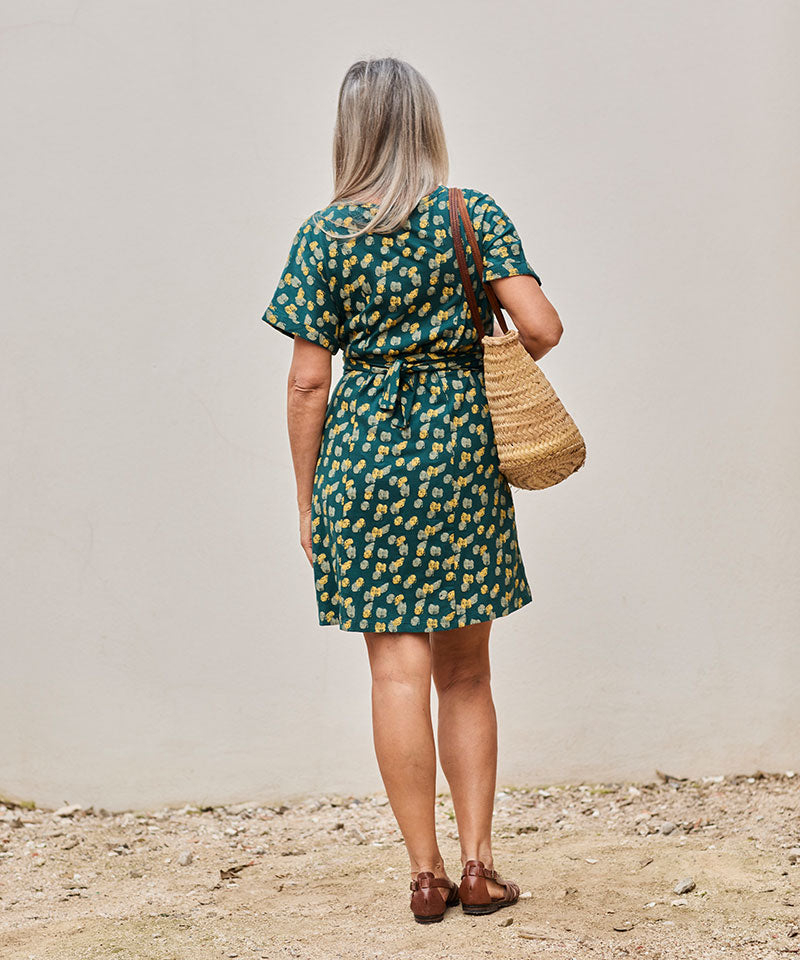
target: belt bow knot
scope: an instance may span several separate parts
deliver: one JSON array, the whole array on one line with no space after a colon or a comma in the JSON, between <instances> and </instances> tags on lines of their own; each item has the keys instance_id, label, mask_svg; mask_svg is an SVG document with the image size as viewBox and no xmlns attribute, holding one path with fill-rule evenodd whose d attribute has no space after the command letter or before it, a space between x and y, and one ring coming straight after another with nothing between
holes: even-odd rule
<instances>
[{"instance_id":1,"label":"belt bow knot","mask_svg":"<svg viewBox=\"0 0 800 960\"><path fill-rule=\"evenodd\" d=\"M380 408L391 413L395 410L399 398L401 405L401 421L404 431L409 425L409 417L412 399L408 397L408 391L401 390L403 377L416 371L440 373L470 369L480 369L482 365L482 353L467 353L437 354L402 354L394 356L387 356L378 354L369 356L351 356L345 358L345 369L373 369L382 375L382 389L379 401Z\"/></svg>"}]
</instances>

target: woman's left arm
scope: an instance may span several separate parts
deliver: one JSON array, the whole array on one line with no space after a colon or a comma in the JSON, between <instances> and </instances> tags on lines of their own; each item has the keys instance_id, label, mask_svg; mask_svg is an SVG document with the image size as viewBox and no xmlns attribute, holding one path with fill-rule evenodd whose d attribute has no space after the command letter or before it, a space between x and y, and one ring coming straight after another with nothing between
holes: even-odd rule
<instances>
[{"instance_id":1,"label":"woman's left arm","mask_svg":"<svg viewBox=\"0 0 800 960\"><path fill-rule=\"evenodd\" d=\"M328 403L331 380L331 351L296 335L287 384L287 422L296 482L301 544L309 561L313 565L311 541L311 517L313 480L321 443L324 421Z\"/></svg>"}]
</instances>

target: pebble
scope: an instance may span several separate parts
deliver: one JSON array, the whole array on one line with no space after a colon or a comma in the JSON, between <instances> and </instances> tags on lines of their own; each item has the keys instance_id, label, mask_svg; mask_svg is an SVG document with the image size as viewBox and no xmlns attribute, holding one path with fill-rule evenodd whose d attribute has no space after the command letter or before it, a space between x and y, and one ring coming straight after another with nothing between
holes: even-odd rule
<instances>
[{"instance_id":1,"label":"pebble","mask_svg":"<svg viewBox=\"0 0 800 960\"><path fill-rule=\"evenodd\" d=\"M660 828L663 835L667 835L673 832L676 828L676 824L670 821L665 821Z\"/></svg>"},{"instance_id":2,"label":"pebble","mask_svg":"<svg viewBox=\"0 0 800 960\"><path fill-rule=\"evenodd\" d=\"M192 863L193 857L193 852L190 850L183 850L180 854L177 860L178 864L182 866L186 866Z\"/></svg>"},{"instance_id":3,"label":"pebble","mask_svg":"<svg viewBox=\"0 0 800 960\"><path fill-rule=\"evenodd\" d=\"M74 804L70 805L66 805L54 811L53 815L63 817L71 817L84 808L79 804Z\"/></svg>"},{"instance_id":4,"label":"pebble","mask_svg":"<svg viewBox=\"0 0 800 960\"><path fill-rule=\"evenodd\" d=\"M358 844L366 844L367 840L363 833L355 826L351 826L346 832L346 836Z\"/></svg>"},{"instance_id":5,"label":"pebble","mask_svg":"<svg viewBox=\"0 0 800 960\"><path fill-rule=\"evenodd\" d=\"M510 926L513 922L513 917L507 917L499 921L498 926L502 927L506 927Z\"/></svg>"},{"instance_id":6,"label":"pebble","mask_svg":"<svg viewBox=\"0 0 800 960\"><path fill-rule=\"evenodd\" d=\"M800 848L793 848L789 850L789 862L793 864L800 863Z\"/></svg>"},{"instance_id":7,"label":"pebble","mask_svg":"<svg viewBox=\"0 0 800 960\"><path fill-rule=\"evenodd\" d=\"M695 888L695 881L690 878L686 878L677 882L673 890L674 893L680 895L689 892Z\"/></svg>"},{"instance_id":8,"label":"pebble","mask_svg":"<svg viewBox=\"0 0 800 960\"><path fill-rule=\"evenodd\" d=\"M553 938L550 935L526 929L520 929L517 933L517 937L529 940L548 940Z\"/></svg>"}]
</instances>

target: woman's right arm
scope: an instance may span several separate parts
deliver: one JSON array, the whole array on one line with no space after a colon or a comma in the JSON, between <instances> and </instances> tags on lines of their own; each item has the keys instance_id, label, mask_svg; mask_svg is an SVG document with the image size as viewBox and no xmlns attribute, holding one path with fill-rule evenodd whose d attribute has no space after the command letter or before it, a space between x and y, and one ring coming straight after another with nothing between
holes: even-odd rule
<instances>
[{"instance_id":1,"label":"woman's right arm","mask_svg":"<svg viewBox=\"0 0 800 960\"><path fill-rule=\"evenodd\" d=\"M510 315L511 319L519 334L519 339L529 354L537 361L548 352L559 342L563 329L560 318L556 310L542 291L541 286L533 276L525 274L505 277L499 277L490 281L492 288L505 311Z\"/></svg>"}]
</instances>

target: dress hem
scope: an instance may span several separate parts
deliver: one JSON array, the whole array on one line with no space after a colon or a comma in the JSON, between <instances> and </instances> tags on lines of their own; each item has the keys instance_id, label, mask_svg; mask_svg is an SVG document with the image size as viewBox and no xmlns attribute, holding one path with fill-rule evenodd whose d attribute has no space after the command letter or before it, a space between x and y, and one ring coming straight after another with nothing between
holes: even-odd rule
<instances>
[{"instance_id":1,"label":"dress hem","mask_svg":"<svg viewBox=\"0 0 800 960\"><path fill-rule=\"evenodd\" d=\"M342 622L338 618L333 620L324 620L318 619L318 626L336 626L343 632L399 633L403 632L428 633L443 632L480 623L490 622L507 616L519 610L533 602L533 596L531 595L521 603L514 607L490 617L472 620L459 621L446 627L441 627L425 630L421 629L419 624L401 624L391 629L377 630L367 628L342 626Z\"/></svg>"}]
</instances>

